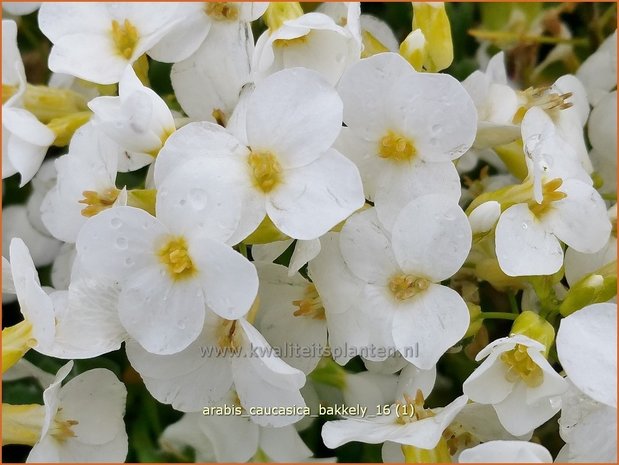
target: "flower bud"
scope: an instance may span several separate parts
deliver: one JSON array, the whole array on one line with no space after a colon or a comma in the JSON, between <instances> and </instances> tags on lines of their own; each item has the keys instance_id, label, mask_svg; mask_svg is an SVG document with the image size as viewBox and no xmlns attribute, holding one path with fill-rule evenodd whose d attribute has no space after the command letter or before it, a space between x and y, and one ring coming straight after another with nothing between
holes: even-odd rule
<instances>
[{"instance_id":1,"label":"flower bud","mask_svg":"<svg viewBox=\"0 0 619 465\"><path fill-rule=\"evenodd\" d=\"M449 67L453 60L453 46L449 19L445 10L444 2L433 2L431 3L413 3L413 18L412 27L413 31L420 29L424 36L426 41L425 48L426 56L424 62L424 67L426 71L433 72L437 72Z\"/></svg>"},{"instance_id":2,"label":"flower bud","mask_svg":"<svg viewBox=\"0 0 619 465\"><path fill-rule=\"evenodd\" d=\"M284 23L285 21L295 19L303 15L303 11L299 2L271 2L264 15L263 18L269 30L273 32L280 28Z\"/></svg>"},{"instance_id":3,"label":"flower bud","mask_svg":"<svg viewBox=\"0 0 619 465\"><path fill-rule=\"evenodd\" d=\"M421 29L416 29L412 31L400 45L400 54L413 66L416 71L422 71L427 57L426 44L426 39Z\"/></svg>"},{"instance_id":4,"label":"flower bud","mask_svg":"<svg viewBox=\"0 0 619 465\"><path fill-rule=\"evenodd\" d=\"M517 334L521 334L539 342L545 346L544 354L547 358L550 348L554 341L555 335L555 331L552 325L539 315L531 311L523 311L514 322L510 334L512 336Z\"/></svg>"},{"instance_id":5,"label":"flower bud","mask_svg":"<svg viewBox=\"0 0 619 465\"><path fill-rule=\"evenodd\" d=\"M561 315L567 316L584 307L596 303L606 302L616 295L617 277L616 266L617 262L614 261L597 270L583 277L571 287L559 308Z\"/></svg>"}]
</instances>

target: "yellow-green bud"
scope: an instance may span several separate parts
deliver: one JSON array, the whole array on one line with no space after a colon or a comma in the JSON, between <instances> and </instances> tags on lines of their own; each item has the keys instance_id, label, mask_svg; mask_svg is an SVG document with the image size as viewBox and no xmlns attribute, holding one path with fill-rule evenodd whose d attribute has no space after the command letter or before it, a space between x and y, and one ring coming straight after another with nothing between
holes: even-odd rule
<instances>
[{"instance_id":1,"label":"yellow-green bud","mask_svg":"<svg viewBox=\"0 0 619 465\"><path fill-rule=\"evenodd\" d=\"M363 48L361 55L361 58L366 58L378 54L378 53L389 52L389 49L372 34L368 31L362 29L361 33Z\"/></svg>"},{"instance_id":2,"label":"yellow-green bud","mask_svg":"<svg viewBox=\"0 0 619 465\"><path fill-rule=\"evenodd\" d=\"M9 444L34 446L40 438L45 417L45 408L41 405L36 404L20 405L2 404L2 446Z\"/></svg>"},{"instance_id":3,"label":"yellow-green bud","mask_svg":"<svg viewBox=\"0 0 619 465\"><path fill-rule=\"evenodd\" d=\"M480 306L470 302L466 302L467 307L469 311L470 323L466 333L465 332L464 338L467 338L473 336L478 332L481 327L483 323L483 319L478 317L481 313L481 308Z\"/></svg>"},{"instance_id":4,"label":"yellow-green bud","mask_svg":"<svg viewBox=\"0 0 619 465\"><path fill-rule=\"evenodd\" d=\"M27 351L37 343L32 334L32 325L26 320L25 320L13 326L2 329L2 374L16 364L20 360L21 360Z\"/></svg>"},{"instance_id":5,"label":"yellow-green bud","mask_svg":"<svg viewBox=\"0 0 619 465\"><path fill-rule=\"evenodd\" d=\"M335 387L339 389L344 389L346 386L346 371L332 359L328 357L323 357L316 368L312 372L309 376L312 381L323 384Z\"/></svg>"},{"instance_id":6,"label":"yellow-green bud","mask_svg":"<svg viewBox=\"0 0 619 465\"><path fill-rule=\"evenodd\" d=\"M295 19L303 15L303 10L299 2L270 2L268 7L263 17L264 20L270 32L274 32L283 25L285 21Z\"/></svg>"},{"instance_id":7,"label":"yellow-green bud","mask_svg":"<svg viewBox=\"0 0 619 465\"><path fill-rule=\"evenodd\" d=\"M53 131L56 136L56 138L53 143L54 146L62 147L68 145L73 135L77 129L88 122L93 114L89 111L85 111L53 119L46 126Z\"/></svg>"},{"instance_id":8,"label":"yellow-green bud","mask_svg":"<svg viewBox=\"0 0 619 465\"><path fill-rule=\"evenodd\" d=\"M523 311L513 323L510 335L516 335L518 334L526 336L543 344L545 348L544 354L547 358L550 348L554 341L555 335L555 331L553 326L538 314L531 311Z\"/></svg>"},{"instance_id":9,"label":"yellow-green bud","mask_svg":"<svg viewBox=\"0 0 619 465\"><path fill-rule=\"evenodd\" d=\"M36 116L42 123L48 123L54 119L69 116L75 113L83 112L88 110L86 99L81 95L69 89L54 88L40 85L34 85L28 84L24 96L24 107Z\"/></svg>"},{"instance_id":10,"label":"yellow-green bud","mask_svg":"<svg viewBox=\"0 0 619 465\"><path fill-rule=\"evenodd\" d=\"M422 71L427 58L426 41L425 37L421 29L416 29L412 31L400 45L400 54L413 66L416 71Z\"/></svg>"},{"instance_id":11,"label":"yellow-green bud","mask_svg":"<svg viewBox=\"0 0 619 465\"><path fill-rule=\"evenodd\" d=\"M276 227L268 216L265 217L258 227L245 239L242 242L246 244L264 244L289 239L289 237L284 234Z\"/></svg>"},{"instance_id":12,"label":"yellow-green bud","mask_svg":"<svg viewBox=\"0 0 619 465\"><path fill-rule=\"evenodd\" d=\"M154 189L132 189L127 192L127 205L132 207L139 208L149 213L154 216L156 211L156 195L157 191Z\"/></svg>"},{"instance_id":13,"label":"yellow-green bud","mask_svg":"<svg viewBox=\"0 0 619 465\"><path fill-rule=\"evenodd\" d=\"M561 315L567 316L584 307L596 303L605 302L609 300L617 294L617 263L616 260L585 276L578 281L571 287L559 308Z\"/></svg>"},{"instance_id":14,"label":"yellow-green bud","mask_svg":"<svg viewBox=\"0 0 619 465\"><path fill-rule=\"evenodd\" d=\"M404 463L451 463L452 461L447 442L445 438L442 436L437 445L434 449L423 449L408 445L402 445L401 447L404 457Z\"/></svg>"},{"instance_id":15,"label":"yellow-green bud","mask_svg":"<svg viewBox=\"0 0 619 465\"><path fill-rule=\"evenodd\" d=\"M429 3L421 3L415 2L413 5L413 15L412 30L420 29L425 37L426 43L425 47L426 53L426 58L424 61L424 67L426 71L433 72L438 72L450 66L453 60L453 46L449 19L445 10L444 3L435 2Z\"/></svg>"}]
</instances>

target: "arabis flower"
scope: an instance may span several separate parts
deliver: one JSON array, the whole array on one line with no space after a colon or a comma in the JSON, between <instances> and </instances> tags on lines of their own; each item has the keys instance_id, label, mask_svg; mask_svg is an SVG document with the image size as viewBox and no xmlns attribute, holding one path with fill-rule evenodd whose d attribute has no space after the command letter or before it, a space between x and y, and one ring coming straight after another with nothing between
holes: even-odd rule
<instances>
[{"instance_id":1,"label":"arabis flower","mask_svg":"<svg viewBox=\"0 0 619 465\"><path fill-rule=\"evenodd\" d=\"M337 148L356 163L363 178L366 197L374 201L381 221L389 228L400 209L411 199L427 193L442 193L456 200L460 197L460 183L458 174L452 162L467 151L475 138L476 112L472 101L461 85L453 78L444 74L418 73L398 54L383 53L363 60L350 67L339 83L338 90L344 103L344 121L347 127L336 144Z\"/></svg>"},{"instance_id":2,"label":"arabis flower","mask_svg":"<svg viewBox=\"0 0 619 465\"><path fill-rule=\"evenodd\" d=\"M44 3L39 12L39 27L53 45L49 58L49 68L55 72L66 73L83 79L101 84L111 84L119 82L126 67L132 64L142 55L157 44L177 23L186 19L186 13L178 3L159 3L155 5L141 3Z\"/></svg>"},{"instance_id":3,"label":"arabis flower","mask_svg":"<svg viewBox=\"0 0 619 465\"><path fill-rule=\"evenodd\" d=\"M341 253L350 272L363 283L362 297L357 303L359 311L371 314L381 312L381 324L403 357L420 368L428 369L434 366L443 353L463 336L469 324L469 313L464 301L456 292L440 283L453 275L463 264L471 245L471 230L465 215L457 204L448 197L439 195L428 195L417 198L406 205L399 214L390 233L385 230L378 220L375 208L354 215L346 222L340 235ZM418 352L409 350L416 344L420 347ZM387 338L386 345L391 346Z\"/></svg>"},{"instance_id":4,"label":"arabis flower","mask_svg":"<svg viewBox=\"0 0 619 465\"><path fill-rule=\"evenodd\" d=\"M93 126L107 135L126 151L120 163L119 171L130 171L138 169L152 162L170 134L175 131L175 125L173 117L165 102L152 90L142 84L136 75L132 67L126 66L119 83L119 97L99 97L90 101L88 106L94 112L93 121Z\"/></svg>"},{"instance_id":5,"label":"arabis flower","mask_svg":"<svg viewBox=\"0 0 619 465\"><path fill-rule=\"evenodd\" d=\"M597 50L584 61L579 68L576 75L586 88L587 93L587 97L592 106L596 106L598 102L614 88L616 87L617 73L617 33L615 29L615 32L607 37Z\"/></svg>"},{"instance_id":6,"label":"arabis flower","mask_svg":"<svg viewBox=\"0 0 619 465\"><path fill-rule=\"evenodd\" d=\"M201 332L207 308L226 318L237 318L247 313L256 295L258 284L255 268L247 259L224 244L238 218L238 210L226 211L217 208L218 196L224 195L214 184L200 189L182 189L181 184L189 174L181 169L172 175L157 193L157 219L139 208L119 207L103 211L86 222L80 231L76 244L79 258L85 267L101 275L116 279L120 284L119 317L127 332L148 351L159 354L171 354L186 348ZM199 225L188 213L178 207L190 203L194 210L206 217Z\"/></svg>"},{"instance_id":7,"label":"arabis flower","mask_svg":"<svg viewBox=\"0 0 619 465\"><path fill-rule=\"evenodd\" d=\"M111 371L104 369L94 369L81 374L72 379L63 386L61 384L73 367L73 362L69 362L58 371L55 381L43 392L45 406L37 406L42 421L40 437L30 452L26 462L124 462L128 451L128 439L123 419L127 392L124 386Z\"/></svg>"},{"instance_id":8,"label":"arabis flower","mask_svg":"<svg viewBox=\"0 0 619 465\"><path fill-rule=\"evenodd\" d=\"M62 156L55 161L57 176L55 185L46 195L41 205L42 221L53 236L65 242L75 242L80 229L87 219L109 208L120 205L126 205L127 195L125 190L117 189L115 183L119 158L123 150L115 143L91 124L87 123L76 132L71 141L68 154Z\"/></svg>"},{"instance_id":9,"label":"arabis flower","mask_svg":"<svg viewBox=\"0 0 619 465\"><path fill-rule=\"evenodd\" d=\"M486 359L469 377L464 383L463 390L474 402L492 405L505 429L515 435L524 435L549 419L560 410L560 396L567 388L566 382L552 367L543 355L545 349L542 344L523 335L516 335L495 340L478 353L476 360Z\"/></svg>"},{"instance_id":10,"label":"arabis flower","mask_svg":"<svg viewBox=\"0 0 619 465\"><path fill-rule=\"evenodd\" d=\"M176 131L169 139L157 158L155 166L155 182L159 185L174 168L194 158L194 178L183 181L193 189L211 182L224 182L228 195L222 201L238 195L242 199L243 211L235 234L229 239L229 243L239 242L255 230L267 215L279 230L290 237L298 239L316 239L364 204L360 178L356 167L345 157L331 147L341 128L342 103L335 91L315 72L297 67L276 73L258 84L247 100L243 124L236 126L234 136L213 123L191 123Z\"/></svg>"},{"instance_id":11,"label":"arabis flower","mask_svg":"<svg viewBox=\"0 0 619 465\"><path fill-rule=\"evenodd\" d=\"M26 89L26 78L22 60L17 45L17 24L11 20L3 20L2 27L3 64L2 69L3 98L2 115L2 179L20 173L21 187L31 180L39 168L49 147L54 141L55 137L54 132L37 120L33 114L22 108L23 102L23 95Z\"/></svg>"},{"instance_id":12,"label":"arabis flower","mask_svg":"<svg viewBox=\"0 0 619 465\"><path fill-rule=\"evenodd\" d=\"M141 375L150 393L161 402L172 404L175 409L188 412L201 411L204 406L214 406L222 402L232 387L236 392L241 406L246 409L252 421L263 426L285 426L297 421L302 417L294 412L289 415L272 415L250 410L254 407L278 407L301 408L306 405L298 390L305 384L305 375L278 358L261 334L244 318L232 320L223 319L211 312L207 312L206 321L198 338L182 351L171 355L158 355L150 353L134 341L127 341L127 355L132 365Z\"/></svg>"}]
</instances>

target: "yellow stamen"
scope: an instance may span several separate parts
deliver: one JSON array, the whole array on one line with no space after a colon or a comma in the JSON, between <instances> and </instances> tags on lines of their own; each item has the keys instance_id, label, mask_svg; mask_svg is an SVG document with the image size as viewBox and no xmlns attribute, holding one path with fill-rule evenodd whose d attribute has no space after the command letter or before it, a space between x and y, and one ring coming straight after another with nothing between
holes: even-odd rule
<instances>
[{"instance_id":1,"label":"yellow stamen","mask_svg":"<svg viewBox=\"0 0 619 465\"><path fill-rule=\"evenodd\" d=\"M122 25L116 20L112 20L112 28L111 32L113 41L117 52L126 59L130 59L133 55L135 49L139 40L139 34L135 26L127 19L125 19Z\"/></svg>"},{"instance_id":2,"label":"yellow stamen","mask_svg":"<svg viewBox=\"0 0 619 465\"><path fill-rule=\"evenodd\" d=\"M172 237L157 253L161 262L166 265L171 278L175 280L184 279L192 276L196 271L188 251L187 243L183 237Z\"/></svg>"},{"instance_id":3,"label":"yellow stamen","mask_svg":"<svg viewBox=\"0 0 619 465\"><path fill-rule=\"evenodd\" d=\"M229 320L221 319L221 320L217 329L217 343L220 349L238 349L241 345L241 341L239 333L237 333L237 320Z\"/></svg>"},{"instance_id":4,"label":"yellow stamen","mask_svg":"<svg viewBox=\"0 0 619 465\"><path fill-rule=\"evenodd\" d=\"M258 189L265 193L269 193L281 183L282 179L282 168L275 155L270 152L251 152L248 158L248 164L249 164L254 184Z\"/></svg>"},{"instance_id":5,"label":"yellow stamen","mask_svg":"<svg viewBox=\"0 0 619 465\"><path fill-rule=\"evenodd\" d=\"M502 354L500 358L509 368L505 376L508 381L515 382L522 379L528 387L536 387L542 384L543 380L543 371L531 358L527 351L527 346L518 343L515 348Z\"/></svg>"},{"instance_id":6,"label":"yellow stamen","mask_svg":"<svg viewBox=\"0 0 619 465\"><path fill-rule=\"evenodd\" d=\"M204 9L205 12L208 16L217 21L233 21L238 19L239 13L238 8L234 4L226 2L206 2Z\"/></svg>"},{"instance_id":7,"label":"yellow stamen","mask_svg":"<svg viewBox=\"0 0 619 465\"><path fill-rule=\"evenodd\" d=\"M305 288L304 298L300 300L296 300L291 303L299 308L292 315L299 317L303 317L321 320L325 320L325 311L320 297L316 289L314 284L310 284Z\"/></svg>"},{"instance_id":8,"label":"yellow stamen","mask_svg":"<svg viewBox=\"0 0 619 465\"><path fill-rule=\"evenodd\" d=\"M561 178L556 178L545 183L542 188L542 194L543 198L541 203L538 203L534 200L530 200L528 203L529 208L534 215L538 218L540 218L552 209L552 203L563 199L567 197L566 193L556 190L562 185L563 181Z\"/></svg>"},{"instance_id":9,"label":"yellow stamen","mask_svg":"<svg viewBox=\"0 0 619 465\"><path fill-rule=\"evenodd\" d=\"M398 162L410 161L416 154L416 149L412 140L392 131L388 131L386 135L380 140L378 150L378 156L383 158Z\"/></svg>"},{"instance_id":10,"label":"yellow stamen","mask_svg":"<svg viewBox=\"0 0 619 465\"><path fill-rule=\"evenodd\" d=\"M86 217L91 217L110 207L114 204L118 197L120 190L113 188L109 188L100 193L95 191L85 191L81 194L85 197L77 202L86 205L88 205L82 209L81 214Z\"/></svg>"},{"instance_id":11,"label":"yellow stamen","mask_svg":"<svg viewBox=\"0 0 619 465\"><path fill-rule=\"evenodd\" d=\"M531 87L519 93L524 102L518 110L513 118L513 122L517 124L521 123L524 116L528 109L536 106L553 115L564 109L570 108L573 104L567 101L574 94L570 92L562 94L550 91L550 86L538 88Z\"/></svg>"},{"instance_id":12,"label":"yellow stamen","mask_svg":"<svg viewBox=\"0 0 619 465\"><path fill-rule=\"evenodd\" d=\"M65 421L62 417L62 408L59 408L53 423L50 429L50 433L57 441L63 442L70 438L76 437L76 435L72 428L80 422L78 421L69 419Z\"/></svg>"},{"instance_id":13,"label":"yellow stamen","mask_svg":"<svg viewBox=\"0 0 619 465\"><path fill-rule=\"evenodd\" d=\"M395 298L399 300L406 300L414 296L427 289L430 283L427 279L407 274L403 274L394 275L389 282L389 288Z\"/></svg>"}]
</instances>

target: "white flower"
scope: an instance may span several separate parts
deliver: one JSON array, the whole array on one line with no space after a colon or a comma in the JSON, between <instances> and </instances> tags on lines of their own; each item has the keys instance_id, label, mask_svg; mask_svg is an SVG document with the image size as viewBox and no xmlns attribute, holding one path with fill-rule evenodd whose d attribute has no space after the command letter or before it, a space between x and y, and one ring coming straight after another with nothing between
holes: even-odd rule
<instances>
[{"instance_id":1,"label":"white flower","mask_svg":"<svg viewBox=\"0 0 619 465\"><path fill-rule=\"evenodd\" d=\"M305 384L305 375L300 371L288 365L277 357L262 335L244 318L236 320L226 320L208 311L205 324L199 337L182 351L171 355L155 355L145 350L133 340L127 342L127 355L133 367L139 372L152 395L162 402L171 404L175 409L188 412L201 411L203 407L217 405L222 402L231 387L236 391L241 405L254 422L263 426L285 426L297 421L303 416L295 413L288 415L265 415L250 411L252 407L277 407L301 408L306 406L298 390Z\"/></svg>"},{"instance_id":2,"label":"white flower","mask_svg":"<svg viewBox=\"0 0 619 465\"><path fill-rule=\"evenodd\" d=\"M587 96L590 103L594 106L617 85L617 33L615 29L615 32L605 39L596 52L591 55L582 63L577 72L576 75L584 85L587 91Z\"/></svg>"},{"instance_id":3,"label":"white flower","mask_svg":"<svg viewBox=\"0 0 619 465\"><path fill-rule=\"evenodd\" d=\"M34 378L43 388L47 388L54 380L55 376L43 370L27 360L23 358L1 376L4 381L11 381L26 378Z\"/></svg>"},{"instance_id":4,"label":"white flower","mask_svg":"<svg viewBox=\"0 0 619 465\"><path fill-rule=\"evenodd\" d=\"M120 163L119 171L130 171L138 169L152 162L170 134L175 131L175 125L173 117L165 102L152 90L142 84L131 66L127 66L119 81L119 97L99 97L92 100L87 104L94 114L92 121L93 126L104 133L127 151Z\"/></svg>"},{"instance_id":5,"label":"white flower","mask_svg":"<svg viewBox=\"0 0 619 465\"><path fill-rule=\"evenodd\" d=\"M563 264L563 252L560 241L580 252L587 253L597 252L607 243L611 230L611 225L606 213L606 207L602 199L592 186L576 179L568 179L554 178L543 182L541 190L541 201L530 200L526 203L518 203L506 209L501 215L496 226L496 253L500 267L508 276L539 275L548 275L557 272Z\"/></svg>"},{"instance_id":6,"label":"white flower","mask_svg":"<svg viewBox=\"0 0 619 465\"><path fill-rule=\"evenodd\" d=\"M46 389L43 395L45 406L41 437L31 450L26 462L124 462L128 449L128 439L123 419L127 392L124 386L111 371L104 369L94 369L77 376L61 387L61 384L73 367L73 362L69 362L58 371L55 381Z\"/></svg>"},{"instance_id":7,"label":"white flower","mask_svg":"<svg viewBox=\"0 0 619 465\"><path fill-rule=\"evenodd\" d=\"M203 43L196 52L186 59L173 65L170 76L175 96L185 113L194 120L214 122L226 126L240 98L241 90L250 80L250 67L254 44L250 26L246 24L240 24L236 27L219 26L214 24Z\"/></svg>"},{"instance_id":8,"label":"white flower","mask_svg":"<svg viewBox=\"0 0 619 465\"><path fill-rule=\"evenodd\" d=\"M89 217L114 206L126 205L127 199L126 191L117 189L115 183L119 157L122 152L119 146L91 124L88 123L78 129L71 140L68 154L60 157L55 162L57 177L55 185L46 195L41 205L41 218L46 227L55 238L66 242L75 242L80 229Z\"/></svg>"},{"instance_id":9,"label":"white flower","mask_svg":"<svg viewBox=\"0 0 619 465\"><path fill-rule=\"evenodd\" d=\"M613 228L606 245L597 252L589 254L579 252L571 248L567 248L564 261L565 275L568 284L573 285L580 279L586 275L593 272L615 260L617 256L617 245L616 228ZM617 207L615 203L608 211L608 216L612 225L616 224L617 218Z\"/></svg>"},{"instance_id":10,"label":"white flower","mask_svg":"<svg viewBox=\"0 0 619 465\"><path fill-rule=\"evenodd\" d=\"M339 83L338 90L344 103L344 122L348 127L342 133L335 147L357 164L363 178L366 197L375 203L381 222L390 227L400 209L411 199L429 193L442 193L456 200L460 198L460 180L456 169L452 162L468 150L475 136L476 112L472 101L461 85L450 76L443 74L417 73L405 59L394 53L383 53L363 60L350 67Z\"/></svg>"},{"instance_id":11,"label":"white flower","mask_svg":"<svg viewBox=\"0 0 619 465\"><path fill-rule=\"evenodd\" d=\"M259 426L247 419L237 416L205 416L200 413L187 413L179 421L168 426L164 431L160 439L160 443L163 449L181 451L187 446L193 447L196 454L196 462L227 462L242 463L250 461L254 457L258 460L266 460L270 462L299 462L311 457L312 453L303 442L293 426L275 428Z\"/></svg>"},{"instance_id":12,"label":"white flower","mask_svg":"<svg viewBox=\"0 0 619 465\"><path fill-rule=\"evenodd\" d=\"M333 19L323 13L311 12L303 15L295 19L287 20L275 31L267 30L257 39L252 61L252 73L254 80L258 81L282 69L298 67L307 68L318 72L332 85L336 84L347 67L359 59L361 45L358 38L350 30L351 25L347 24L346 28L337 25ZM348 16L349 21L359 21L359 11L357 6L357 14L355 18Z\"/></svg>"},{"instance_id":13,"label":"white flower","mask_svg":"<svg viewBox=\"0 0 619 465\"><path fill-rule=\"evenodd\" d=\"M409 407L406 414L402 414L401 406L397 404L391 405L391 414L370 419L349 418L344 420L329 421L324 424L322 431L322 438L327 447L334 448L351 441L358 441L372 444L376 444L388 441L404 445L408 445L423 449L433 449L441 439L444 431L467 402L467 397L462 395L445 407L435 412L415 404L413 409ZM410 411L414 410L413 415L409 416Z\"/></svg>"},{"instance_id":14,"label":"white flower","mask_svg":"<svg viewBox=\"0 0 619 465\"><path fill-rule=\"evenodd\" d=\"M33 178L40 166L50 145L54 142L55 138L54 132L37 120L33 114L21 107L24 93L26 89L26 78L22 60L17 45L17 24L11 20L3 20L2 25L2 79L3 87L7 86L2 95L8 99L3 103L2 110L2 175L3 179L18 173L22 176L20 186L23 186Z\"/></svg>"},{"instance_id":15,"label":"white flower","mask_svg":"<svg viewBox=\"0 0 619 465\"><path fill-rule=\"evenodd\" d=\"M181 169L168 178L168 183L158 191L156 200L157 218L135 207L119 207L106 210L88 220L81 229L76 242L78 257L86 268L98 274L117 280L121 288L118 308L120 319L127 332L147 350L159 354L171 354L186 348L201 333L207 308L227 318L237 318L247 313L257 293L258 281L254 266L245 258L224 243L238 219L238 207L227 212L217 207L218 197L225 194L212 185L199 190L183 188L182 183L189 175ZM190 203L209 219L199 223L178 206Z\"/></svg>"},{"instance_id":16,"label":"white flower","mask_svg":"<svg viewBox=\"0 0 619 465\"><path fill-rule=\"evenodd\" d=\"M255 325L272 347L281 351L280 359L307 374L313 371L323 355L327 340L327 330L325 311L315 286L297 273L290 277L285 266L273 264L256 262L260 284L258 296L260 302Z\"/></svg>"},{"instance_id":17,"label":"white flower","mask_svg":"<svg viewBox=\"0 0 619 465\"><path fill-rule=\"evenodd\" d=\"M155 4L135 3L43 3L38 16L40 30L53 44L49 59L49 69L55 72L66 73L90 81L102 84L118 83L124 70L155 45L179 22L186 18L186 11L175 2Z\"/></svg>"},{"instance_id":18,"label":"white flower","mask_svg":"<svg viewBox=\"0 0 619 465\"><path fill-rule=\"evenodd\" d=\"M483 404L492 404L502 424L506 430L515 435L524 435L549 419L560 410L560 395L568 388L565 380L557 373L543 356L544 346L538 342L520 334L495 340L478 353L476 360L486 359L465 381L463 387L464 393L474 401Z\"/></svg>"},{"instance_id":19,"label":"white flower","mask_svg":"<svg viewBox=\"0 0 619 465\"><path fill-rule=\"evenodd\" d=\"M469 220L473 234L478 234L487 232L493 229L501 213L500 204L495 201L487 201L476 207L469 215Z\"/></svg>"},{"instance_id":20,"label":"white flower","mask_svg":"<svg viewBox=\"0 0 619 465\"><path fill-rule=\"evenodd\" d=\"M476 149L509 143L519 138L520 132L518 126L512 121L518 109L518 100L517 93L508 84L504 61L504 52L499 52L489 60L485 73L479 70L475 71L461 83L471 97L477 110L478 121L477 133L475 144Z\"/></svg>"},{"instance_id":21,"label":"white flower","mask_svg":"<svg viewBox=\"0 0 619 465\"><path fill-rule=\"evenodd\" d=\"M586 462L597 463L602 462L615 463L617 459L617 408L596 401L579 390L568 379L569 389L562 397L562 409L559 421L559 434L566 443L557 456L555 462Z\"/></svg>"},{"instance_id":22,"label":"white flower","mask_svg":"<svg viewBox=\"0 0 619 465\"><path fill-rule=\"evenodd\" d=\"M616 304L602 303L587 306L562 319L560 325L556 342L558 355L562 366L570 380L578 389L596 401L617 408L617 335L615 330L617 321L617 309Z\"/></svg>"},{"instance_id":23,"label":"white flower","mask_svg":"<svg viewBox=\"0 0 619 465\"><path fill-rule=\"evenodd\" d=\"M237 30L251 30L247 26L249 22L256 20L265 12L268 6L268 2L187 2L179 5L179 9L183 12L184 20L176 23L156 45L147 52L151 57L159 61L176 63L186 59L215 34L224 30L232 31Z\"/></svg>"},{"instance_id":24,"label":"white flower","mask_svg":"<svg viewBox=\"0 0 619 465\"><path fill-rule=\"evenodd\" d=\"M10 243L15 238L21 238L27 245L36 266L46 266L52 263L60 250L61 242L47 234L43 234L33 226L28 217L28 210L26 206L22 205L10 205L3 208L2 213L2 244L3 256L8 256Z\"/></svg>"},{"instance_id":25,"label":"white flower","mask_svg":"<svg viewBox=\"0 0 619 465\"><path fill-rule=\"evenodd\" d=\"M460 454L458 462L461 463L553 463L551 453L542 445L530 442L522 441L491 441L465 450Z\"/></svg>"},{"instance_id":26,"label":"white flower","mask_svg":"<svg viewBox=\"0 0 619 465\"><path fill-rule=\"evenodd\" d=\"M465 215L456 203L448 197L439 195L428 195L417 198L406 205L397 217L390 235L379 223L375 208L354 215L346 222L340 235L341 253L351 273L363 283L361 298L357 303L359 312L374 314L380 309L381 322L374 332L384 332L386 339L382 345L389 347L391 339L402 356L419 368L428 369L435 365L439 358L464 335L469 323L469 313L464 301L454 290L440 284L460 269L470 249L471 239L471 229Z\"/></svg>"},{"instance_id":27,"label":"white flower","mask_svg":"<svg viewBox=\"0 0 619 465\"><path fill-rule=\"evenodd\" d=\"M227 200L237 195L242 199L243 209L237 229L228 243L237 243L253 232L267 215L281 232L293 238L307 240L317 238L362 206L364 202L360 178L356 167L345 157L330 147L341 129L342 104L336 92L314 71L298 68L281 71L263 80L248 97L243 124L238 126L234 137L221 127L211 123L191 123L175 132L168 140L157 158L155 165L155 182L159 186L174 169L192 160L195 177L183 181L193 189L208 183L223 182Z\"/></svg>"}]
</instances>

